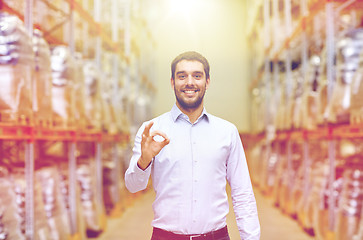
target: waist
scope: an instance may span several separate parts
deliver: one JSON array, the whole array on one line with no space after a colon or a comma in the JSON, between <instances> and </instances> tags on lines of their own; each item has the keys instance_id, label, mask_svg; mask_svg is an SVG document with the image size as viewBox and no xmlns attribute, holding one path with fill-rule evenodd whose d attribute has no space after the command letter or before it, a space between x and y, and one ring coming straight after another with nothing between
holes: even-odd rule
<instances>
[{"instance_id":1,"label":"waist","mask_svg":"<svg viewBox=\"0 0 363 240\"><path fill-rule=\"evenodd\" d=\"M166 231L162 229L154 227L153 230L153 236L165 239L180 240L212 240L221 238L225 236L228 236L228 231L227 226L224 227L218 230L202 234L189 234L191 235L177 234L172 232Z\"/></svg>"}]
</instances>

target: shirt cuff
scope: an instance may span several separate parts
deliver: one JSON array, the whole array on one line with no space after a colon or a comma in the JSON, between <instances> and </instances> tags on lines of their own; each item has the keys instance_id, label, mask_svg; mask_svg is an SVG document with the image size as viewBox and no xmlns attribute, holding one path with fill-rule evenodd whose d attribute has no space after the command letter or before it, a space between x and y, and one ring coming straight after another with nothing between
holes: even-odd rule
<instances>
[{"instance_id":1,"label":"shirt cuff","mask_svg":"<svg viewBox=\"0 0 363 240\"><path fill-rule=\"evenodd\" d=\"M151 172L151 167L153 160L152 160L148 166L144 169L140 168L137 162L136 165L134 169L135 172L139 174L149 174L150 170Z\"/></svg>"}]
</instances>

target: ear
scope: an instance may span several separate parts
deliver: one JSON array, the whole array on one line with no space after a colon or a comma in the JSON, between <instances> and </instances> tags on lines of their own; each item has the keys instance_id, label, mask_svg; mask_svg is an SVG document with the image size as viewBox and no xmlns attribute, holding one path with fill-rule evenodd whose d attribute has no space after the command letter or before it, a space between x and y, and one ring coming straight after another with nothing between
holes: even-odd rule
<instances>
[{"instance_id":1,"label":"ear","mask_svg":"<svg viewBox=\"0 0 363 240\"><path fill-rule=\"evenodd\" d=\"M171 87L173 91L174 89L175 81L172 77L170 80L171 82Z\"/></svg>"},{"instance_id":2,"label":"ear","mask_svg":"<svg viewBox=\"0 0 363 240\"><path fill-rule=\"evenodd\" d=\"M209 76L206 80L206 91L209 87L210 83L210 78Z\"/></svg>"}]
</instances>

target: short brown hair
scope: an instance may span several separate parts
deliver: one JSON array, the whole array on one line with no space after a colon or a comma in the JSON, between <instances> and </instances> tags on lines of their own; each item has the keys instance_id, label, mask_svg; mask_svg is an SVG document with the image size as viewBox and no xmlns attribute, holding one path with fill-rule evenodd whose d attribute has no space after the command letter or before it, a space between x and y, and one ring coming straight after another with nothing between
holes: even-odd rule
<instances>
[{"instance_id":1,"label":"short brown hair","mask_svg":"<svg viewBox=\"0 0 363 240\"><path fill-rule=\"evenodd\" d=\"M179 55L172 61L171 66L171 78L174 79L175 72L176 68L176 66L179 62L183 60L192 61L197 61L203 64L205 73L206 75L206 79L210 78L209 77L210 66L206 58L199 53L194 51L187 51L189 52L185 52Z\"/></svg>"}]
</instances>

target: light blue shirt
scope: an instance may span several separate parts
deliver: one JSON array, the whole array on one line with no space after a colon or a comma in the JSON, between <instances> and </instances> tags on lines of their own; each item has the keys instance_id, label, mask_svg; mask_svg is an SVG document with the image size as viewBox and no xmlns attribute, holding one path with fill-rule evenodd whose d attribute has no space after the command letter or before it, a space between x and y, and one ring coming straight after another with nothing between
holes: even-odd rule
<instances>
[{"instance_id":1,"label":"light blue shirt","mask_svg":"<svg viewBox=\"0 0 363 240\"><path fill-rule=\"evenodd\" d=\"M252 188L244 151L237 128L231 123L207 113L204 109L202 114L194 124L190 122L188 117L180 111L175 104L171 111L152 120L154 124L150 131L158 130L163 132L169 137L170 141L153 160L151 164L144 171L137 166L137 162L141 154L141 136L145 127L148 122L144 123L140 128L135 138L135 143L129 167L125 174L125 180L126 186L130 192L136 192L146 188L150 175L156 195L153 205L154 218L151 224L155 227L181 234L200 234L220 229L226 226L226 217L229 210L228 199L226 191L226 179L231 187L231 193L233 205L241 239L246 240L257 240L260 236L260 228L254 194Z\"/></svg>"}]
</instances>

